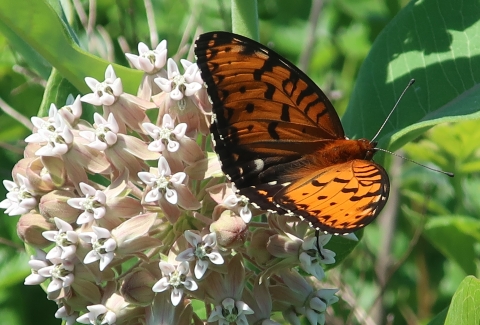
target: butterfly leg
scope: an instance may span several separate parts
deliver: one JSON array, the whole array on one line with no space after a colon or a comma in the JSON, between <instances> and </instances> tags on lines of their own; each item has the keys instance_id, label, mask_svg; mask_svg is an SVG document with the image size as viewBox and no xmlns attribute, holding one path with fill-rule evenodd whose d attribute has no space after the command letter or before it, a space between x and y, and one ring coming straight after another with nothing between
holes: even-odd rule
<instances>
[{"instance_id":1,"label":"butterfly leg","mask_svg":"<svg viewBox=\"0 0 480 325\"><path fill-rule=\"evenodd\" d=\"M322 259L324 259L325 258L321 252L321 250L319 244L319 240L320 230L318 229L316 229L315 234L317 240L316 242L316 246L319 254Z\"/></svg>"}]
</instances>

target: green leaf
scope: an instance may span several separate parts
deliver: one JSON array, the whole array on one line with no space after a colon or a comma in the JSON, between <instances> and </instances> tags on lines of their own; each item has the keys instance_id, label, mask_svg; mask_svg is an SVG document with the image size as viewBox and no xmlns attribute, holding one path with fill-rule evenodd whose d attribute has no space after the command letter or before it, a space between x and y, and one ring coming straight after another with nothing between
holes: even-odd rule
<instances>
[{"instance_id":1,"label":"green leaf","mask_svg":"<svg viewBox=\"0 0 480 325\"><path fill-rule=\"evenodd\" d=\"M443 310L432 319L428 324L429 325L444 325L448 310L448 308L446 308Z\"/></svg>"},{"instance_id":2,"label":"green leaf","mask_svg":"<svg viewBox=\"0 0 480 325\"><path fill-rule=\"evenodd\" d=\"M397 109L383 130L380 146L395 150L438 123L479 118L480 87L475 80L480 80L480 54L480 49L474 41L480 32L480 3L475 0L462 1L462 9L458 10L458 5L451 1L417 1L411 2L392 20L378 37L362 66L349 105L343 119L343 123L349 136L372 138L392 108L410 79L415 78L417 82L406 93Z\"/></svg>"},{"instance_id":3,"label":"green leaf","mask_svg":"<svg viewBox=\"0 0 480 325\"><path fill-rule=\"evenodd\" d=\"M61 75L82 92L90 92L83 79L88 76L103 81L105 70L109 62L94 56L83 50L78 46L72 37L69 29L49 4L43 0L17 0L15 1L0 1L0 33L4 34L15 49L20 52L27 62L37 70L43 78L47 79L50 73L49 65L56 68ZM135 93L140 81L142 72L130 69L113 64L117 75L121 78L126 92ZM19 10L19 8L28 8L28 10Z\"/></svg>"},{"instance_id":4,"label":"green leaf","mask_svg":"<svg viewBox=\"0 0 480 325\"><path fill-rule=\"evenodd\" d=\"M480 241L480 220L461 216L444 216L432 218L426 223L424 233L432 244L447 257L454 261L463 269L466 274L476 274L477 270L475 262L477 257L474 248L475 244Z\"/></svg>"},{"instance_id":5,"label":"green leaf","mask_svg":"<svg viewBox=\"0 0 480 325\"><path fill-rule=\"evenodd\" d=\"M17 254L12 256L8 255L6 250L2 250L0 253L0 259L3 263L0 263L0 288L5 289L10 288L15 285L22 282L25 278L31 271L28 265L28 258L26 254Z\"/></svg>"},{"instance_id":6,"label":"green leaf","mask_svg":"<svg viewBox=\"0 0 480 325\"><path fill-rule=\"evenodd\" d=\"M467 276L460 284L452 299L451 305L450 305L445 323L445 325L476 325L480 324L480 302L480 281L476 278L472 276Z\"/></svg>"},{"instance_id":7,"label":"green leaf","mask_svg":"<svg viewBox=\"0 0 480 325\"><path fill-rule=\"evenodd\" d=\"M346 238L342 235L333 236L330 240L325 246L326 249L330 249L336 253L335 259L335 263L331 265L326 265L323 267L327 270L335 267L339 265L354 249L358 244L362 238L364 233L363 229L362 229L354 233L358 237L358 241L356 241Z\"/></svg>"}]
</instances>

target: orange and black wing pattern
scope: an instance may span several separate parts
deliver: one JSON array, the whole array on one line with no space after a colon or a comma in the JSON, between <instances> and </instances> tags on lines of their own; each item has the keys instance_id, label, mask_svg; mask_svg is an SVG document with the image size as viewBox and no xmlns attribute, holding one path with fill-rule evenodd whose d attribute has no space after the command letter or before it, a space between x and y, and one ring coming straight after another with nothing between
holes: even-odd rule
<instances>
[{"instance_id":1,"label":"orange and black wing pattern","mask_svg":"<svg viewBox=\"0 0 480 325\"><path fill-rule=\"evenodd\" d=\"M307 185L302 193L301 180L315 180L320 175L331 174L330 167L342 164L366 154L357 151L352 157L351 153L343 155L338 153L346 140L350 151L352 147L346 138L338 115L326 96L314 82L294 65L273 51L250 39L227 32L213 32L200 35L195 44L197 62L213 105L213 116L211 130L215 144L215 149L222 164L222 170L236 186L240 194L245 196L262 209L284 214L290 213L306 219L321 230L338 233L352 232L356 226L348 227L344 226L352 217L343 217L342 221L335 222L336 215L328 222L317 209L310 211L309 207L297 200L305 199L307 190L312 190L310 199L304 202L313 203L315 197L322 197L329 193L318 194ZM379 181L387 184L386 194L378 194L378 209L369 209L367 201L359 203L343 204L345 208L359 208L366 206L365 220L378 213L388 194L388 178L384 169L372 162L364 161L379 167ZM356 168L342 167L346 177L355 175ZM358 182L359 192L367 191L362 182ZM330 191L337 187L331 185L326 187ZM361 224L356 220L352 220L352 224ZM337 192L335 200L341 199ZM342 144L336 146L338 139Z\"/></svg>"}]
</instances>

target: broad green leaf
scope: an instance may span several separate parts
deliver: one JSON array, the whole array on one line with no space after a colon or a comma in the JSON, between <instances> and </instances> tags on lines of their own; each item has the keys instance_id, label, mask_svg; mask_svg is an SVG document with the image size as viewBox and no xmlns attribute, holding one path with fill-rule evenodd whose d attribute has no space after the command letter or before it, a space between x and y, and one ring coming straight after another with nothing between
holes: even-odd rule
<instances>
[{"instance_id":1,"label":"broad green leaf","mask_svg":"<svg viewBox=\"0 0 480 325\"><path fill-rule=\"evenodd\" d=\"M46 80L49 75L49 69L47 63L56 68L61 75L82 92L90 92L83 79L88 76L103 82L105 70L109 62L94 56L83 50L74 42L68 28L49 4L43 0L17 0L15 1L0 1L0 33L4 34L15 49L20 52L27 62L34 66ZM116 65L114 66L117 76L121 78L126 92L135 93L140 81L142 73L137 71ZM19 10L19 8L28 8L28 10Z\"/></svg>"},{"instance_id":2,"label":"broad green leaf","mask_svg":"<svg viewBox=\"0 0 480 325\"><path fill-rule=\"evenodd\" d=\"M375 41L371 51L361 67L354 91L343 121L348 136L372 138L383 122L410 79L415 78L416 82L408 91L382 132L381 147L390 147L393 151L438 123L476 118L480 118L480 87L477 82L480 78L480 49L476 40L480 31L480 3L476 0L453 2L449 0L433 1L414 0L409 3L387 26Z\"/></svg>"},{"instance_id":3,"label":"broad green leaf","mask_svg":"<svg viewBox=\"0 0 480 325\"><path fill-rule=\"evenodd\" d=\"M476 325L480 324L480 281L476 278L472 276L467 276L460 284L452 299L445 322L445 325Z\"/></svg>"},{"instance_id":4,"label":"broad green leaf","mask_svg":"<svg viewBox=\"0 0 480 325\"><path fill-rule=\"evenodd\" d=\"M466 274L476 274L477 269L475 264L476 256L474 249L474 245L480 241L480 220L461 216L444 216L432 218L426 222L424 233L433 245L446 256L454 261L464 270Z\"/></svg>"}]
</instances>

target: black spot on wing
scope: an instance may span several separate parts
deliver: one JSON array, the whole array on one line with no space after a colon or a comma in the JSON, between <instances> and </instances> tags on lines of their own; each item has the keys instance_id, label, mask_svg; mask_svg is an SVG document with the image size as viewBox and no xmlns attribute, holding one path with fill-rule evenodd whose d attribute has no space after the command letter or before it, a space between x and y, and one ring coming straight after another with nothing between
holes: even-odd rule
<instances>
[{"instance_id":1,"label":"black spot on wing","mask_svg":"<svg viewBox=\"0 0 480 325\"><path fill-rule=\"evenodd\" d=\"M267 89L264 94L265 98L269 100L272 100L275 92L276 90L275 86L269 83L265 83L265 84L267 87Z\"/></svg>"},{"instance_id":2,"label":"black spot on wing","mask_svg":"<svg viewBox=\"0 0 480 325\"><path fill-rule=\"evenodd\" d=\"M276 131L276 127L278 126L278 122L272 122L268 124L268 132L271 138L277 140L281 139Z\"/></svg>"},{"instance_id":3,"label":"black spot on wing","mask_svg":"<svg viewBox=\"0 0 480 325\"><path fill-rule=\"evenodd\" d=\"M328 184L329 183L321 183L316 180L314 180L310 183L314 186L317 187L322 187Z\"/></svg>"},{"instance_id":4,"label":"black spot on wing","mask_svg":"<svg viewBox=\"0 0 480 325\"><path fill-rule=\"evenodd\" d=\"M282 105L282 110L280 119L283 121L288 122L290 122L289 107L289 105L285 104Z\"/></svg>"}]
</instances>

